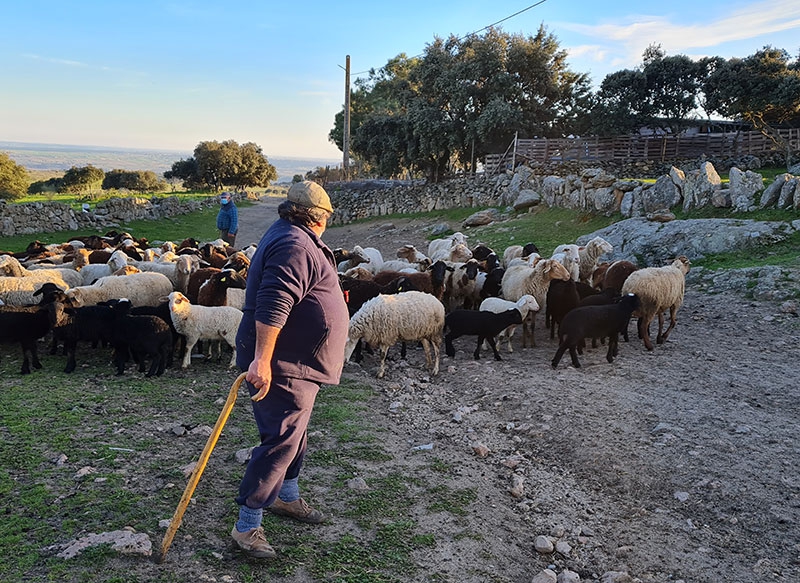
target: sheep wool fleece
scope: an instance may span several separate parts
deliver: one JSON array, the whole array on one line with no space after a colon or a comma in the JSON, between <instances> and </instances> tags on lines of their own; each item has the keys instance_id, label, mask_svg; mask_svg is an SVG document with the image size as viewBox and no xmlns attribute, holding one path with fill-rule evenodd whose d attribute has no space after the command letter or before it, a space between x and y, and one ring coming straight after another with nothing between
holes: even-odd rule
<instances>
[{"instance_id":1,"label":"sheep wool fleece","mask_svg":"<svg viewBox=\"0 0 800 583\"><path fill-rule=\"evenodd\" d=\"M261 445L254 450L239 489L237 503L252 508L267 507L275 500L285 478L294 480L299 474L306 448L306 429L320 383L338 384L341 375L349 322L349 315L339 283L332 251L309 229L279 218L267 231L259 244L249 269L242 320L237 335L237 366L246 371L254 357L257 321L281 329L274 349L270 390L263 400L251 403L261 438ZM246 382L251 395L257 392L253 386Z\"/></svg>"}]
</instances>

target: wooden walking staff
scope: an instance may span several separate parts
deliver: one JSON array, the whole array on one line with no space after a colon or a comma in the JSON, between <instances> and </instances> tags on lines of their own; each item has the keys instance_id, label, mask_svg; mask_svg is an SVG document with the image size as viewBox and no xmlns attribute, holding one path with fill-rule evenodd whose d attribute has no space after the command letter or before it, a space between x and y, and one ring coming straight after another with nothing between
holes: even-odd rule
<instances>
[{"instance_id":1,"label":"wooden walking staff","mask_svg":"<svg viewBox=\"0 0 800 583\"><path fill-rule=\"evenodd\" d=\"M205 447L190 477L180 501L176 509L163 541L161 549L160 562L164 562L167 552L180 525L185 511L219 437L235 403L240 385L246 377L246 373L241 373L232 384L227 399L214 428L206 443Z\"/></svg>"}]
</instances>

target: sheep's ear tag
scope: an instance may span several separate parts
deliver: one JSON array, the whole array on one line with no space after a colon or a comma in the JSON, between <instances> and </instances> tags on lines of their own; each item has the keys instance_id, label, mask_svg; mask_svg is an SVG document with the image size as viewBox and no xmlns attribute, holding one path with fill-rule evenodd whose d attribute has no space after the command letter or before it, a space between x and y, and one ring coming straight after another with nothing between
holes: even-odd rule
<instances>
[{"instance_id":1,"label":"sheep's ear tag","mask_svg":"<svg viewBox=\"0 0 800 583\"><path fill-rule=\"evenodd\" d=\"M350 300L349 295L349 290L345 290L344 293L344 298L346 303L349 303Z\"/></svg>"},{"instance_id":2,"label":"sheep's ear tag","mask_svg":"<svg viewBox=\"0 0 800 583\"><path fill-rule=\"evenodd\" d=\"M222 277L220 281L223 282L227 281L227 278L226 277Z\"/></svg>"}]
</instances>

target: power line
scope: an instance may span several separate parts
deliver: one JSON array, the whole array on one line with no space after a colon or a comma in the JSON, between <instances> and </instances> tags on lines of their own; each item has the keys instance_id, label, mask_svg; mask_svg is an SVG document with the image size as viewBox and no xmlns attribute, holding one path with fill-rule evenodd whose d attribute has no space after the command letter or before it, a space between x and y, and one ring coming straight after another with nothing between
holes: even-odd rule
<instances>
[{"instance_id":1,"label":"power line","mask_svg":"<svg viewBox=\"0 0 800 583\"><path fill-rule=\"evenodd\" d=\"M539 0L539 1L508 16L498 21L488 25L482 28L457 38L459 41L463 39L486 30L513 18L521 14L546 2L548 0ZM353 73L353 76L361 75L370 72L370 70ZM410 58L415 59L424 55L424 52Z\"/></svg>"}]
</instances>

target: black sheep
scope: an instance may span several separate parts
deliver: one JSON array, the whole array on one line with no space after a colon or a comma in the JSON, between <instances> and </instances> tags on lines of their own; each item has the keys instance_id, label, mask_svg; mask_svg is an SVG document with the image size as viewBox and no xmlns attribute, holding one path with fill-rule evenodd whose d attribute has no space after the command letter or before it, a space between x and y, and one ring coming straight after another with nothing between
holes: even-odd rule
<instances>
[{"instance_id":1,"label":"black sheep","mask_svg":"<svg viewBox=\"0 0 800 583\"><path fill-rule=\"evenodd\" d=\"M569 349L574 368L580 368L580 363L576 355L583 352L581 348L586 338L609 337L609 344L606 359L611 364L618 351L618 335L639 305L639 298L633 294L628 294L614 304L578 307L570 311L563 319L559 332L560 344L551 363L553 368L556 368L565 351Z\"/></svg>"},{"instance_id":2,"label":"black sheep","mask_svg":"<svg viewBox=\"0 0 800 583\"><path fill-rule=\"evenodd\" d=\"M573 280L552 280L549 285L546 297L546 303L545 324L550 326L550 337L552 340L555 336L556 329L561 323L567 313L578 306L580 300L580 296L577 287L577 283Z\"/></svg>"},{"instance_id":3,"label":"black sheep","mask_svg":"<svg viewBox=\"0 0 800 583\"><path fill-rule=\"evenodd\" d=\"M493 351L495 359L499 361L502 359L496 347L495 338L499 333L510 325L523 323L520 310L514 309L499 313L485 311L465 310L459 309L451 312L445 316L445 346L446 354L451 357L455 357L455 349L452 341L460 336L469 335L477 336L477 346L472 356L477 360L480 358L480 348L484 340L489 343Z\"/></svg>"},{"instance_id":4,"label":"black sheep","mask_svg":"<svg viewBox=\"0 0 800 583\"><path fill-rule=\"evenodd\" d=\"M151 366L146 376L160 376L164 372L172 339L169 326L159 317L148 315L130 315L131 303L126 300L119 300L112 308L115 316L113 325L112 342L114 349L114 362L117 369L117 375L123 375L129 353L138 364L139 372L145 372L145 357L151 357Z\"/></svg>"},{"instance_id":5,"label":"black sheep","mask_svg":"<svg viewBox=\"0 0 800 583\"><path fill-rule=\"evenodd\" d=\"M55 307L60 305L66 298L62 290L53 283L45 283L34 292L33 296L42 295L40 303L32 306L0 306L0 344L7 344L20 343L23 355L21 374L30 374L32 365L35 369L42 369L37 352L37 340L45 336L50 330L55 322L56 314Z\"/></svg>"}]
</instances>

